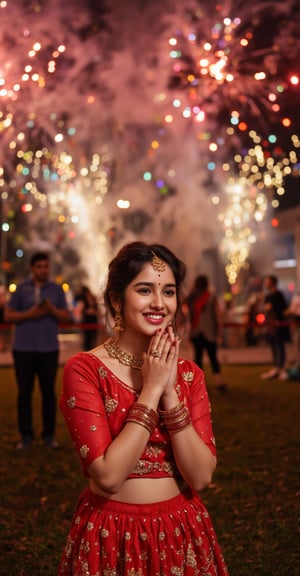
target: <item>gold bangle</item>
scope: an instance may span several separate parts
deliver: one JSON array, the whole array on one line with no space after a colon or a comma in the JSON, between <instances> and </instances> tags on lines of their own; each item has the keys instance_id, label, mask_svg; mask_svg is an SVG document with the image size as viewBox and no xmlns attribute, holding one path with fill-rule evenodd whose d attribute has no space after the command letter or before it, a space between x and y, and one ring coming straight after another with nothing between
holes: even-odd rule
<instances>
[{"instance_id":1,"label":"gold bangle","mask_svg":"<svg viewBox=\"0 0 300 576\"><path fill-rule=\"evenodd\" d=\"M184 429L192 424L191 416L188 409L182 401L176 406L169 410L160 410L159 413L161 417L163 424L169 433L175 433L179 431Z\"/></svg>"},{"instance_id":2,"label":"gold bangle","mask_svg":"<svg viewBox=\"0 0 300 576\"><path fill-rule=\"evenodd\" d=\"M148 423L138 419L138 418L133 417L129 417L126 419L126 423L127 423L131 422L139 425L143 427L148 431L150 435L153 433L155 428L151 427Z\"/></svg>"},{"instance_id":3,"label":"gold bangle","mask_svg":"<svg viewBox=\"0 0 300 576\"><path fill-rule=\"evenodd\" d=\"M154 431L157 425L158 421L158 414L153 408L149 408L145 405L141 403L136 402L132 406L129 411L128 415L125 422L133 422L138 424L142 426L148 430L151 436Z\"/></svg>"}]
</instances>

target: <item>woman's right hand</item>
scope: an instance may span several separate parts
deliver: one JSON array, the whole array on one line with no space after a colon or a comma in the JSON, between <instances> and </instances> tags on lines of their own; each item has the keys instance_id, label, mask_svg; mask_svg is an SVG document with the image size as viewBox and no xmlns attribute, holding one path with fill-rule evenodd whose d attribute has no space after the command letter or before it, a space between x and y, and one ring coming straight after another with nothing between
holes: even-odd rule
<instances>
[{"instance_id":1,"label":"woman's right hand","mask_svg":"<svg viewBox=\"0 0 300 576\"><path fill-rule=\"evenodd\" d=\"M177 359L176 355L177 351L173 340L169 331L157 330L150 342L148 350L145 355L142 370L143 384L142 391L144 392L149 391L156 392L159 399L167 387L170 383L170 378L174 377L174 363Z\"/></svg>"}]
</instances>

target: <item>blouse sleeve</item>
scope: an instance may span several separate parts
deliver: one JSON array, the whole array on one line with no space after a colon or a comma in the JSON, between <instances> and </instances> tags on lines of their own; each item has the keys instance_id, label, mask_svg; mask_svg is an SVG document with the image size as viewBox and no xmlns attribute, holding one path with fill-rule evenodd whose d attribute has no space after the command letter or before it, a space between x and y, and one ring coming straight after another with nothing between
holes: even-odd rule
<instances>
[{"instance_id":1,"label":"blouse sleeve","mask_svg":"<svg viewBox=\"0 0 300 576\"><path fill-rule=\"evenodd\" d=\"M80 457L84 474L88 476L87 469L93 460L105 453L105 451L112 440L108 424L104 406L99 389L99 379L97 367L95 363L95 359L87 354L79 353L71 358L66 364L64 369L62 395L60 401L60 407L74 444Z\"/></svg>"},{"instance_id":2,"label":"blouse sleeve","mask_svg":"<svg viewBox=\"0 0 300 576\"><path fill-rule=\"evenodd\" d=\"M193 374L193 378L190 387L190 410L193 426L203 441L209 448L214 456L216 456L216 445L212 427L211 408L206 386L204 372L194 363L192 363L192 371L187 374Z\"/></svg>"}]
</instances>

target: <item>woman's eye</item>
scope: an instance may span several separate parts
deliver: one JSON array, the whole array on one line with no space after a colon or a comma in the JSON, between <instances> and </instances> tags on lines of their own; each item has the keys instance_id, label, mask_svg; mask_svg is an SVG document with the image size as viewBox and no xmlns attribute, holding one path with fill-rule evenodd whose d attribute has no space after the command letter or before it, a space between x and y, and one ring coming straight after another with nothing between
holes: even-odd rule
<instances>
[{"instance_id":1,"label":"woman's eye","mask_svg":"<svg viewBox=\"0 0 300 576\"><path fill-rule=\"evenodd\" d=\"M174 291L176 290L170 289L169 289L165 291L166 296L170 297L174 296L176 292Z\"/></svg>"},{"instance_id":2,"label":"woman's eye","mask_svg":"<svg viewBox=\"0 0 300 576\"><path fill-rule=\"evenodd\" d=\"M142 294L146 294L150 293L150 289L148 287L145 287L141 288L137 291Z\"/></svg>"}]
</instances>

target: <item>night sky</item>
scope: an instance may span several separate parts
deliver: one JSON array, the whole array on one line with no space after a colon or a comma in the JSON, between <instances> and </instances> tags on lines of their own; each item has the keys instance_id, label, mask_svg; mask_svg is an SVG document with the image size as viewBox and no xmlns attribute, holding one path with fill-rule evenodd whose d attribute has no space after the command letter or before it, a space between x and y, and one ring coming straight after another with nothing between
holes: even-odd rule
<instances>
[{"instance_id":1,"label":"night sky","mask_svg":"<svg viewBox=\"0 0 300 576\"><path fill-rule=\"evenodd\" d=\"M191 276L201 268L203 254L216 251L230 283L234 283L240 270L254 257L263 237L267 259L272 216L288 206L298 204L300 125L299 105L300 7L297 0L240 2L232 1L111 1L107 2L14 1L0 1L0 28L2 52L0 58L0 138L1 249L2 275L5 281L24 275L30 253L37 248L48 249L54 257L56 274L72 283L84 276L94 288L99 286L109 259L122 244L135 238L166 243L187 262Z\"/></svg>"}]
</instances>

